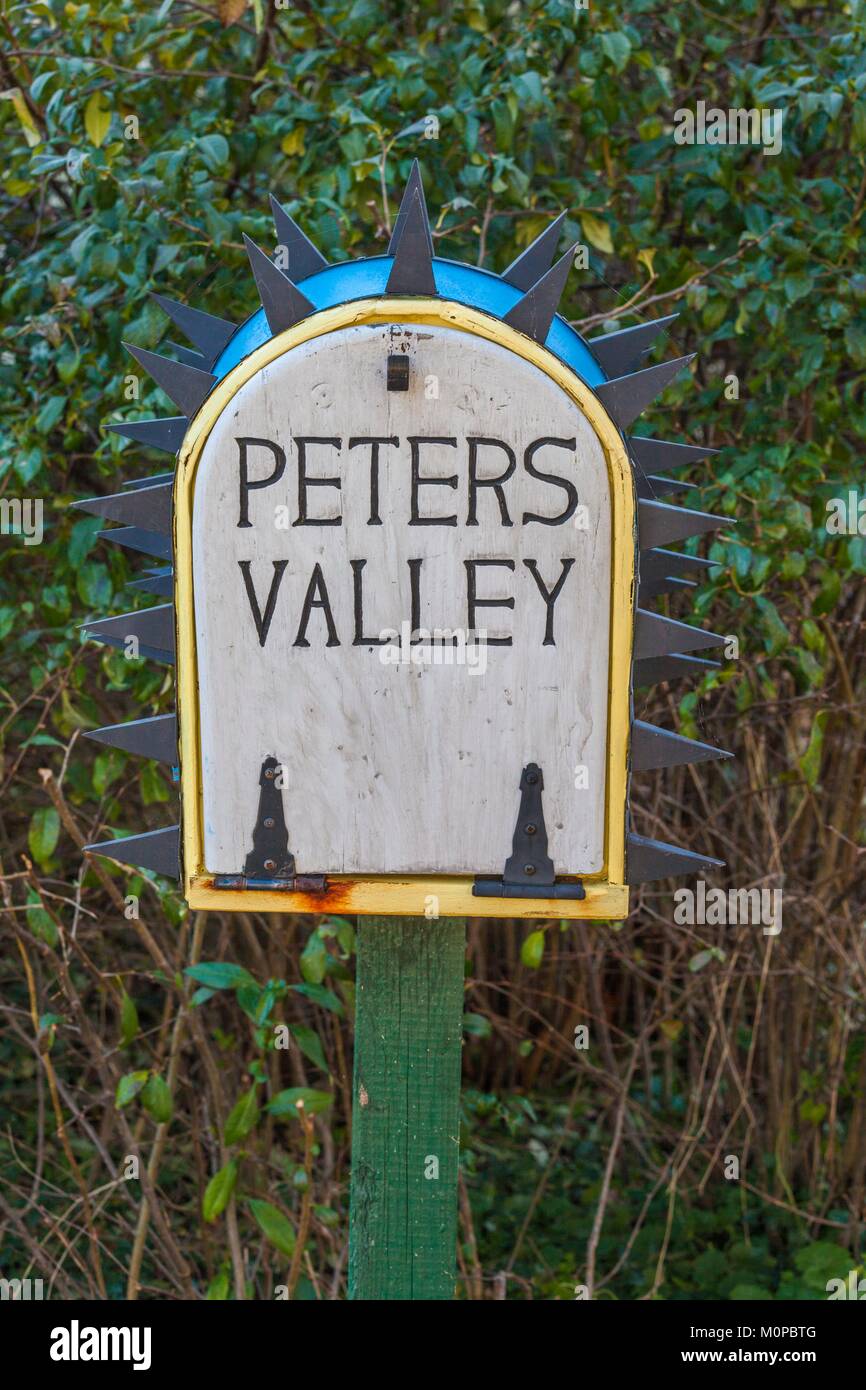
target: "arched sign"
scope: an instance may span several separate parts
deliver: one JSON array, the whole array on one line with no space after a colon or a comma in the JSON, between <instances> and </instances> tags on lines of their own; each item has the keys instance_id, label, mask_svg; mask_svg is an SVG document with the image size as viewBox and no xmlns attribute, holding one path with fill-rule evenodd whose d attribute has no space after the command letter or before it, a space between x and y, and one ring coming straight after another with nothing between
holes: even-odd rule
<instances>
[{"instance_id":1,"label":"arched sign","mask_svg":"<svg viewBox=\"0 0 866 1390\"><path fill-rule=\"evenodd\" d=\"M178 711L92 732L96 740L178 766L183 823L87 848L162 874L180 874L190 906L201 908L447 915L620 918L628 914L628 886L719 863L632 833L628 806L629 772L728 755L632 718L632 689L712 668L697 652L724 639L651 610L658 596L694 587L684 576L709 562L666 547L721 526L725 520L660 500L679 485L667 475L712 451L628 433L640 413L690 359L643 365L643 356L670 318L585 340L556 311L574 256L555 257L562 214L500 275L437 257L416 164L406 187L387 255L330 265L274 199L278 244L274 259L246 239L262 307L240 326L159 296L160 305L194 345L173 359L129 348L184 413L111 426L141 444L179 454L177 469L77 505L124 525L102 535L160 562L136 587L172 601L86 624L92 637L177 666Z\"/></svg>"}]
</instances>

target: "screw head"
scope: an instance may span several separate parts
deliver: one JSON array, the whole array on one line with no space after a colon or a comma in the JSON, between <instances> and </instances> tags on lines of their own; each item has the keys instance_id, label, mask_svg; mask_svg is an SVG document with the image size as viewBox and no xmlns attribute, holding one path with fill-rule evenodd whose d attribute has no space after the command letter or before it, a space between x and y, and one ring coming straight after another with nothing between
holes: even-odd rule
<instances>
[{"instance_id":1,"label":"screw head","mask_svg":"<svg viewBox=\"0 0 866 1390\"><path fill-rule=\"evenodd\" d=\"M269 871L274 871L276 868L276 862L272 859L266 859L264 862L264 868Z\"/></svg>"},{"instance_id":2,"label":"screw head","mask_svg":"<svg viewBox=\"0 0 866 1390\"><path fill-rule=\"evenodd\" d=\"M538 773L529 773L526 778L527 784L530 785L535 785L538 780Z\"/></svg>"},{"instance_id":3,"label":"screw head","mask_svg":"<svg viewBox=\"0 0 866 1390\"><path fill-rule=\"evenodd\" d=\"M273 828L275 823L273 817L266 817L264 820L264 826L269 829Z\"/></svg>"},{"instance_id":4,"label":"screw head","mask_svg":"<svg viewBox=\"0 0 866 1390\"><path fill-rule=\"evenodd\" d=\"M271 767L265 770L265 778L271 781L274 777L274 771Z\"/></svg>"},{"instance_id":5,"label":"screw head","mask_svg":"<svg viewBox=\"0 0 866 1390\"><path fill-rule=\"evenodd\" d=\"M536 869L533 864L526 864L524 867L524 871L527 876L534 876Z\"/></svg>"},{"instance_id":6,"label":"screw head","mask_svg":"<svg viewBox=\"0 0 866 1390\"><path fill-rule=\"evenodd\" d=\"M535 823L530 822L526 824L525 829L525 833L530 836L537 833L537 827Z\"/></svg>"}]
</instances>

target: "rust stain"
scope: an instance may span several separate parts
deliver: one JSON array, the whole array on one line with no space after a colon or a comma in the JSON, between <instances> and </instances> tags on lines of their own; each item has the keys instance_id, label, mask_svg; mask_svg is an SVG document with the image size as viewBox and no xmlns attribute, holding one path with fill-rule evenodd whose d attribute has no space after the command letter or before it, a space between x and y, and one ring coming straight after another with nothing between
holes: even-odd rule
<instances>
[{"instance_id":1,"label":"rust stain","mask_svg":"<svg viewBox=\"0 0 866 1390\"><path fill-rule=\"evenodd\" d=\"M341 911L355 911L350 905L351 895L357 886L357 880L342 880L338 882L329 882L325 891L313 893L296 892L292 894L293 899L293 910L314 913ZM294 903L303 903L303 907L294 906Z\"/></svg>"},{"instance_id":2,"label":"rust stain","mask_svg":"<svg viewBox=\"0 0 866 1390\"><path fill-rule=\"evenodd\" d=\"M287 902L286 912L317 914L344 911L351 913L358 909L351 906L351 894L357 888L359 880L347 879L339 882L328 881L325 891L307 892L297 889L286 892ZM213 877L209 877L204 880L204 886L223 893L224 889L218 889ZM249 901L245 905L249 911ZM302 883L304 876L299 876Z\"/></svg>"}]
</instances>

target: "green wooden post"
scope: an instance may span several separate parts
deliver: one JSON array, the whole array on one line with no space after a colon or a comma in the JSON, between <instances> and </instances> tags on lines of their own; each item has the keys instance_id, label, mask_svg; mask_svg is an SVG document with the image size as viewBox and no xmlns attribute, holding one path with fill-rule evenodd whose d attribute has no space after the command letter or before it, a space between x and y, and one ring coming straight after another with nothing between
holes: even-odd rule
<instances>
[{"instance_id":1,"label":"green wooden post","mask_svg":"<svg viewBox=\"0 0 866 1390\"><path fill-rule=\"evenodd\" d=\"M462 1013L465 946L464 918L358 917L349 1274L349 1298L359 1300L446 1300L454 1297L457 1226L457 1192Z\"/></svg>"}]
</instances>

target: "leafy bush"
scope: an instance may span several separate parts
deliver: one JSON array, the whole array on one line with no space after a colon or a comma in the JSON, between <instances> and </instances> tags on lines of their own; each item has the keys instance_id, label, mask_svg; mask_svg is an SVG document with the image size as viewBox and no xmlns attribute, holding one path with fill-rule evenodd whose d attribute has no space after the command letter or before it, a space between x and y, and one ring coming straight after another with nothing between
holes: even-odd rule
<instances>
[{"instance_id":1,"label":"leafy bush","mask_svg":"<svg viewBox=\"0 0 866 1390\"><path fill-rule=\"evenodd\" d=\"M100 520L68 512L67 503L159 466L103 426L162 409L161 393L132 374L121 339L155 348L167 333L153 290L237 319L255 308L241 234L270 243L267 191L274 190L330 259L382 251L412 157L422 163L439 252L501 269L564 207L566 235L589 246L590 270L573 275L564 310L586 334L680 309L669 342L700 357L647 418L647 429L722 449L690 473L698 504L732 518L709 552L720 563L691 606L698 618L737 638L740 653L694 690L655 694L641 713L735 748L739 759L694 781L687 769L644 780L641 828L726 857L734 884L785 886L784 932L775 940L745 929L675 927L665 886L644 890L623 929L540 926L523 948L516 924L471 928L465 1076L469 1085L462 1288L473 1296L568 1297L580 1279L609 1154L615 1155L595 1257L598 1296L737 1297L758 1289L771 1296L821 1297L825 1272L857 1262L866 1185L862 831L866 535L827 532L827 503L861 487L866 418L866 281L861 258L866 130L863 6L670 5L479 0L292 4L41 0L3 10L0 487L4 498L44 502L45 541L4 533L0 563L3 719L4 1104L0 1158L11 1263L31 1261L65 1294L242 1297L288 1284L294 1297L339 1297L344 1287L353 944L344 925L191 917L166 884L82 864L81 846L105 832L164 824L176 792L156 767L81 744L82 729L172 708L165 670L83 644L79 624L126 604L135 563L96 540ZM697 104L783 109L783 150L676 144L674 113ZM284 1021L294 1044L283 1054L263 1046L264 1020ZM562 1137L545 1193L530 1210L530 1188ZM725 1182L719 1164L728 1151L743 1156L743 1183ZM576 1076L582 1089L564 1138L562 1093ZM590 1024L591 1052L574 1051L573 1027ZM140 1186L123 1181L129 1155L143 1157ZM624 1147L613 1140L624 1096Z\"/></svg>"}]
</instances>

